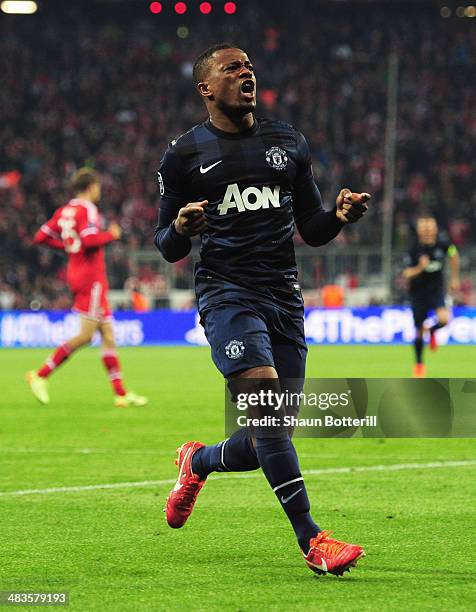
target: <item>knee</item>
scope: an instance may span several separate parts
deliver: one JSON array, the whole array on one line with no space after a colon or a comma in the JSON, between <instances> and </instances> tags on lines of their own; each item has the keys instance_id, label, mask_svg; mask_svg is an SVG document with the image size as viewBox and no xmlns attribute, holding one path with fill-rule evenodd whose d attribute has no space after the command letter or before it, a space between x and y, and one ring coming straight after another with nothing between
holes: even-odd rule
<instances>
[{"instance_id":1,"label":"knee","mask_svg":"<svg viewBox=\"0 0 476 612\"><path fill-rule=\"evenodd\" d=\"M267 366L257 366L243 371L236 375L234 378L242 380L245 379L278 379L278 375L275 368L272 366L265 365Z\"/></svg>"},{"instance_id":2,"label":"knee","mask_svg":"<svg viewBox=\"0 0 476 612\"><path fill-rule=\"evenodd\" d=\"M270 366L258 366L244 371L228 379L228 387L235 398L239 393L254 394L259 394L261 391L266 392L268 391L279 392L279 381L277 373L274 367Z\"/></svg>"},{"instance_id":3,"label":"knee","mask_svg":"<svg viewBox=\"0 0 476 612\"><path fill-rule=\"evenodd\" d=\"M112 334L108 335L103 335L102 343L104 348L106 348L110 349L115 348L115 340L113 335Z\"/></svg>"},{"instance_id":4,"label":"knee","mask_svg":"<svg viewBox=\"0 0 476 612\"><path fill-rule=\"evenodd\" d=\"M92 336L91 334L87 334L81 333L75 337L68 341L68 342L72 349L77 349L89 344L92 342Z\"/></svg>"},{"instance_id":5,"label":"knee","mask_svg":"<svg viewBox=\"0 0 476 612\"><path fill-rule=\"evenodd\" d=\"M114 329L113 331L112 325L106 325L101 329L102 343L103 347L109 349L115 348L116 344L115 343Z\"/></svg>"},{"instance_id":6,"label":"knee","mask_svg":"<svg viewBox=\"0 0 476 612\"><path fill-rule=\"evenodd\" d=\"M438 314L438 319L440 324L443 326L447 325L449 321L449 314L447 311L443 311Z\"/></svg>"},{"instance_id":7,"label":"knee","mask_svg":"<svg viewBox=\"0 0 476 612\"><path fill-rule=\"evenodd\" d=\"M82 334L79 336L81 344L79 345L82 346L87 345L91 343L93 339L93 334L85 333L86 334Z\"/></svg>"}]
</instances>

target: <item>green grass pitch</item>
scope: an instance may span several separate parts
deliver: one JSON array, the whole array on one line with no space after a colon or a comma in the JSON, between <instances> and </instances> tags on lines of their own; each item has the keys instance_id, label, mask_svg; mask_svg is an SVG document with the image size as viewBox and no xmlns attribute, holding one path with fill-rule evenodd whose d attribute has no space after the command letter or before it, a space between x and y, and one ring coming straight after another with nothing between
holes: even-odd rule
<instances>
[{"instance_id":1,"label":"green grass pitch","mask_svg":"<svg viewBox=\"0 0 476 612\"><path fill-rule=\"evenodd\" d=\"M110 389L96 349L83 350L51 378L51 403L47 408L36 403L23 379L25 371L37 366L50 350L0 350L0 368L3 382L0 394L0 590L70 591L72 610L96 611L208 610L253 611L260 610L392 610L474 610L474 545L470 542L474 526L474 466L339 473L334 468L470 460L475 458L474 440L295 440L303 470L330 469L328 473L305 476L315 516L322 528L333 530L336 537L364 545L368 556L345 578L314 576L303 564L290 527L266 481L258 472L246 479L227 475L209 480L200 495L193 515L182 531L167 528L162 510L170 484L15 495L4 495L19 490L172 480L176 478L175 448L188 438L213 443L223 438L223 384L210 359L207 348L128 348L120 351L127 385L152 399L148 408L119 410L113 407ZM309 357L308 376L408 376L412 366L411 347L311 347ZM429 376L474 376L474 348L444 347L428 357Z\"/></svg>"}]
</instances>

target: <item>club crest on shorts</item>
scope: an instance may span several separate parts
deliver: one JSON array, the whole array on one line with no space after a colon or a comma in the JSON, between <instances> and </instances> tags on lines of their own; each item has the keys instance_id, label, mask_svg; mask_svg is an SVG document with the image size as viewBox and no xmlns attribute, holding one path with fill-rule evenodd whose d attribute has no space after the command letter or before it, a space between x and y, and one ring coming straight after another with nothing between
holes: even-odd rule
<instances>
[{"instance_id":1,"label":"club crest on shorts","mask_svg":"<svg viewBox=\"0 0 476 612\"><path fill-rule=\"evenodd\" d=\"M231 340L225 347L225 352L227 357L234 360L242 357L244 353L245 349L244 342L236 340Z\"/></svg>"},{"instance_id":2,"label":"club crest on shorts","mask_svg":"<svg viewBox=\"0 0 476 612\"><path fill-rule=\"evenodd\" d=\"M279 171L283 170L287 167L288 159L287 152L279 147L275 146L266 151L266 160L270 166L274 169Z\"/></svg>"}]
</instances>

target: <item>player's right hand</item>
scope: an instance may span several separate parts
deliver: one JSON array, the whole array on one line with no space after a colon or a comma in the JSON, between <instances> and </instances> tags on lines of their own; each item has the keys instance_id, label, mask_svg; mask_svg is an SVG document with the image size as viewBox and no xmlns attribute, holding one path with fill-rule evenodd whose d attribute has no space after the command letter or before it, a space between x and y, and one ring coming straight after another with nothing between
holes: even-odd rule
<instances>
[{"instance_id":1,"label":"player's right hand","mask_svg":"<svg viewBox=\"0 0 476 612\"><path fill-rule=\"evenodd\" d=\"M371 195L365 192L363 193L353 193L349 188L343 188L340 192L336 200L336 217L343 223L354 223L364 216L368 209L367 202L371 199Z\"/></svg>"},{"instance_id":2,"label":"player's right hand","mask_svg":"<svg viewBox=\"0 0 476 612\"><path fill-rule=\"evenodd\" d=\"M109 226L108 230L113 236L114 240L118 240L121 238L122 234L122 230L118 223L113 223Z\"/></svg>"},{"instance_id":3,"label":"player's right hand","mask_svg":"<svg viewBox=\"0 0 476 612\"><path fill-rule=\"evenodd\" d=\"M419 257L418 266L420 270L420 271L424 271L428 265L430 261L430 257L429 259L428 255L422 255Z\"/></svg>"},{"instance_id":4,"label":"player's right hand","mask_svg":"<svg viewBox=\"0 0 476 612\"><path fill-rule=\"evenodd\" d=\"M180 209L177 217L174 223L175 229L179 235L190 237L200 234L205 230L207 225L204 212L204 208L208 203L207 199L202 201L190 203Z\"/></svg>"}]
</instances>

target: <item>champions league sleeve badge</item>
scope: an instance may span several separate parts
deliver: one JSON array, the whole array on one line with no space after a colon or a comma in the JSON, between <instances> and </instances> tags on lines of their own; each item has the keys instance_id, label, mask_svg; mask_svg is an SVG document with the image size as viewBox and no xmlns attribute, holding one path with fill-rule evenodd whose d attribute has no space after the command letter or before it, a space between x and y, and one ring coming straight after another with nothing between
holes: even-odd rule
<instances>
[{"instance_id":1,"label":"champions league sleeve badge","mask_svg":"<svg viewBox=\"0 0 476 612\"><path fill-rule=\"evenodd\" d=\"M157 172L158 183L159 183L160 196L163 196L165 192L165 188L163 178L161 173L159 172Z\"/></svg>"}]
</instances>

